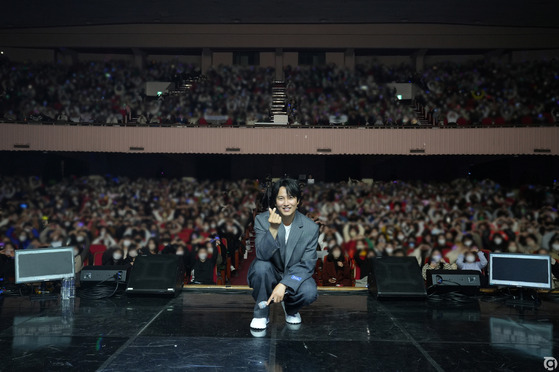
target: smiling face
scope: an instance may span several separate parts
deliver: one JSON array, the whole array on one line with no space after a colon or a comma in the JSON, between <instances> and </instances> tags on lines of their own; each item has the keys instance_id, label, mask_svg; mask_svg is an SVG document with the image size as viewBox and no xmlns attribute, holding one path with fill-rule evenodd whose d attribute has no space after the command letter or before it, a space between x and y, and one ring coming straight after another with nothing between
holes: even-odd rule
<instances>
[{"instance_id":1,"label":"smiling face","mask_svg":"<svg viewBox=\"0 0 559 372\"><path fill-rule=\"evenodd\" d=\"M282 217L289 217L293 215L297 209L297 206L299 202L297 198L293 196L288 194L286 188L282 186L279 189L276 199L276 207L278 211Z\"/></svg>"}]
</instances>

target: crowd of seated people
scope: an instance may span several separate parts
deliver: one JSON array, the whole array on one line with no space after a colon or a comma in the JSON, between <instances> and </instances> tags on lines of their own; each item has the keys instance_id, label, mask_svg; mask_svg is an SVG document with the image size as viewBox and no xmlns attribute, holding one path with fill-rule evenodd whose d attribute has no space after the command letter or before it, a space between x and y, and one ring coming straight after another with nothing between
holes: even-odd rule
<instances>
[{"instance_id":1,"label":"crowd of seated people","mask_svg":"<svg viewBox=\"0 0 559 372\"><path fill-rule=\"evenodd\" d=\"M453 124L458 125L503 125L507 124L546 125L559 123L559 61L554 60L528 61L520 63L487 63L475 61L460 64L454 63L442 63L426 68L418 78L422 89L416 99L424 108L427 115L432 123L439 125Z\"/></svg>"},{"instance_id":2,"label":"crowd of seated people","mask_svg":"<svg viewBox=\"0 0 559 372\"><path fill-rule=\"evenodd\" d=\"M374 62L357 66L352 70L331 65L286 67L284 71L287 96L287 108L292 125L414 126L426 122L437 125L555 124L558 120L559 97L554 94L559 90L558 61L543 60L516 64L475 61L459 64L450 62L427 66L422 73L418 73L409 65L389 66ZM183 94L145 97L145 83L151 81L172 81L178 76L201 76L198 67L177 61L163 62L149 62L143 70L125 61L77 62L73 65L0 61L0 120L11 122L29 122L132 123L142 125L207 125L213 123L224 125L242 125L269 120L273 84L275 73L274 68L230 66L212 67ZM388 83L415 83L420 89L415 99L417 108L398 99L395 91Z\"/></svg>"},{"instance_id":3,"label":"crowd of seated people","mask_svg":"<svg viewBox=\"0 0 559 372\"><path fill-rule=\"evenodd\" d=\"M260 210L261 185L252 180L208 182L191 179L131 179L115 177L91 176L65 179L58 182L47 182L35 177L2 177L0 191L0 276L12 277L14 250L38 247L67 245L76 247L76 271L99 260L100 264L132 266L139 255L171 254L181 256L188 282L205 284L220 283L220 272L238 269L238 253L243 250L250 232L254 214ZM551 187L529 185L516 188L504 187L490 180L476 181L458 179L448 183L403 182L347 183L317 183L304 186L300 209L320 225L317 266L315 280L322 286L364 286L371 271L371 257L410 256L416 259L424 274L431 269L464 270L477 270L485 275L488 252L503 252L551 255L554 273L559 269L559 217L557 211L559 192Z\"/></svg>"},{"instance_id":4,"label":"crowd of seated people","mask_svg":"<svg viewBox=\"0 0 559 372\"><path fill-rule=\"evenodd\" d=\"M244 249L247 227L251 222L258 192L255 183L247 180L236 182L198 182L190 179L176 180L139 179L134 181L124 178L93 176L67 179L57 183L44 183L37 177L22 178L3 177L0 189L0 237L3 248L0 252L0 277L13 277L13 250L51 246L76 246L76 274L87 264L132 266L139 255L173 254L183 256L182 262L187 281L206 284L226 281L221 272L233 272L239 267L240 250Z\"/></svg>"}]
</instances>

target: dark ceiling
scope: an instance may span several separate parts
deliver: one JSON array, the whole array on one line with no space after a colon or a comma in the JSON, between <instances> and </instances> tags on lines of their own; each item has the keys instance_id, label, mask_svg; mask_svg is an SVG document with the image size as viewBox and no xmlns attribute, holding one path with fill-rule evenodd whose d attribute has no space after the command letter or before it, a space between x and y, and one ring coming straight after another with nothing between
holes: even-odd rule
<instances>
[{"instance_id":1,"label":"dark ceiling","mask_svg":"<svg viewBox=\"0 0 559 372\"><path fill-rule=\"evenodd\" d=\"M353 0L277 0L273 1L259 0L174 0L170 1L152 0L96 0L90 1L78 0L13 0L3 2L0 14L0 24L1 28L143 23L309 23L422 23L533 27L559 27L559 0Z\"/></svg>"}]
</instances>

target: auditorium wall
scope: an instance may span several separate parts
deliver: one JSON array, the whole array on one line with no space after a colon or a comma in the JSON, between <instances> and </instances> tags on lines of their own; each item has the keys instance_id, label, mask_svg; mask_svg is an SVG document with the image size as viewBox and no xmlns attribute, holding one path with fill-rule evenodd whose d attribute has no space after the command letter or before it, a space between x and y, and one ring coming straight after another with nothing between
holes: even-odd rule
<instances>
[{"instance_id":1,"label":"auditorium wall","mask_svg":"<svg viewBox=\"0 0 559 372\"><path fill-rule=\"evenodd\" d=\"M22 62L53 62L55 59L55 53L54 49L44 49L28 48L6 47L0 47L0 50L4 52L1 56L1 58L8 59L11 61Z\"/></svg>"},{"instance_id":2,"label":"auditorium wall","mask_svg":"<svg viewBox=\"0 0 559 372\"><path fill-rule=\"evenodd\" d=\"M119 61L134 62L134 56L130 50L130 53L76 53L77 61L84 62L95 61L100 62L113 60L111 61Z\"/></svg>"},{"instance_id":3,"label":"auditorium wall","mask_svg":"<svg viewBox=\"0 0 559 372\"><path fill-rule=\"evenodd\" d=\"M559 127L466 128L444 129L433 128L401 129L396 128L374 129L348 128L342 129L297 127L293 128L165 127L80 126L50 125L0 124L0 150L112 152L138 153L277 154L309 154L342 155L346 154L365 155L458 155L462 154L559 155Z\"/></svg>"},{"instance_id":4,"label":"auditorium wall","mask_svg":"<svg viewBox=\"0 0 559 372\"><path fill-rule=\"evenodd\" d=\"M344 67L345 63L344 57L344 53L342 52L326 52L325 55L326 64L334 64L338 66Z\"/></svg>"},{"instance_id":5,"label":"auditorium wall","mask_svg":"<svg viewBox=\"0 0 559 372\"><path fill-rule=\"evenodd\" d=\"M213 52L212 55L212 65L215 66L223 65L227 65L229 66L233 64L233 53L231 52Z\"/></svg>"},{"instance_id":6,"label":"auditorium wall","mask_svg":"<svg viewBox=\"0 0 559 372\"><path fill-rule=\"evenodd\" d=\"M284 52L283 55L283 65L284 67L289 66L297 66L298 64L298 53L296 52Z\"/></svg>"},{"instance_id":7,"label":"auditorium wall","mask_svg":"<svg viewBox=\"0 0 559 372\"><path fill-rule=\"evenodd\" d=\"M275 52L260 52L260 66L265 67L275 67L276 63L275 58Z\"/></svg>"},{"instance_id":8,"label":"auditorium wall","mask_svg":"<svg viewBox=\"0 0 559 372\"><path fill-rule=\"evenodd\" d=\"M165 62L172 61L178 61L182 63L191 65L200 66L201 64L201 54L193 55L167 55L155 54L151 54L146 57L147 61Z\"/></svg>"}]
</instances>

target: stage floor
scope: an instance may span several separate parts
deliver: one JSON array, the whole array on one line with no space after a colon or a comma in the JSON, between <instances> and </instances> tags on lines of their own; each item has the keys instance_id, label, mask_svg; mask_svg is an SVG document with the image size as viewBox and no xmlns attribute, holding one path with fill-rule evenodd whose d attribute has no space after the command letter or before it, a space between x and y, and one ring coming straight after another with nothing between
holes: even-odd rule
<instances>
[{"instance_id":1,"label":"stage floor","mask_svg":"<svg viewBox=\"0 0 559 372\"><path fill-rule=\"evenodd\" d=\"M129 297L122 295L106 300L85 300L77 298L70 309L59 301L33 302L27 297L8 297L1 300L0 333L0 369L4 371L72 370L135 371L199 370L256 371L438 371L473 370L514 371L544 371L544 357L559 356L559 302L545 300L537 310L527 309L520 311L488 297L479 300L441 301L378 301L363 292L321 292L318 301L301 312L303 323L299 330L293 330L286 326L282 309L278 306L273 306L269 328L264 337L255 338L248 327L252 316L253 301L248 291L222 290L185 290L177 298Z\"/></svg>"}]
</instances>

